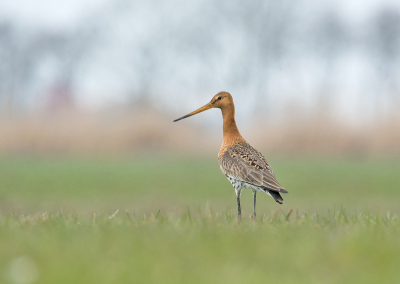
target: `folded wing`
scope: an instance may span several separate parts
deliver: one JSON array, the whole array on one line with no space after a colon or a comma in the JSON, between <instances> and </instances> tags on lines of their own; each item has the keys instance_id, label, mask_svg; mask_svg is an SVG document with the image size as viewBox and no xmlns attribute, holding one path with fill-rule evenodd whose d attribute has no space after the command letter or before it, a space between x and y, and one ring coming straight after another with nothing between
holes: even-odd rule
<instances>
[{"instance_id":1,"label":"folded wing","mask_svg":"<svg viewBox=\"0 0 400 284\"><path fill-rule=\"evenodd\" d=\"M225 175L229 175L255 186L258 186L265 190L284 193L288 192L280 185L275 176L267 161L263 155L251 146L248 144L237 144L229 148L219 159L219 162L221 169Z\"/></svg>"}]
</instances>

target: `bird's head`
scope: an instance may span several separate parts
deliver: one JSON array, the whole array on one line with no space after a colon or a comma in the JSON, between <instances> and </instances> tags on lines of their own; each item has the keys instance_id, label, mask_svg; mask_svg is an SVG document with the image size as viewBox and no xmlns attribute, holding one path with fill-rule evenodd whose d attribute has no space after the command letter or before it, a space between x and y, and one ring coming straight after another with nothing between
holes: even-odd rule
<instances>
[{"instance_id":1,"label":"bird's head","mask_svg":"<svg viewBox=\"0 0 400 284\"><path fill-rule=\"evenodd\" d=\"M227 92L220 92L214 96L209 103L202 107L190 113L175 120L173 121L175 122L199 113L212 108L220 108L222 111L227 108L233 107L233 99L231 95Z\"/></svg>"}]
</instances>

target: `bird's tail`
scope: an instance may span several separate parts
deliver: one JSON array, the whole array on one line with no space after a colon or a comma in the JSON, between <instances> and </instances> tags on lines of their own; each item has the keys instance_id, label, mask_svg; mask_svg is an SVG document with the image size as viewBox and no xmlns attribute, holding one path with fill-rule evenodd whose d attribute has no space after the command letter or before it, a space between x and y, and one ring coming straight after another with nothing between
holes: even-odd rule
<instances>
[{"instance_id":1,"label":"bird's tail","mask_svg":"<svg viewBox=\"0 0 400 284\"><path fill-rule=\"evenodd\" d=\"M284 201L280 194L278 193L280 192L269 190L266 191L270 194L268 195L271 195L277 203L282 204Z\"/></svg>"},{"instance_id":2,"label":"bird's tail","mask_svg":"<svg viewBox=\"0 0 400 284\"><path fill-rule=\"evenodd\" d=\"M280 188L279 192L283 193L287 193L289 192L284 189L284 188Z\"/></svg>"}]
</instances>

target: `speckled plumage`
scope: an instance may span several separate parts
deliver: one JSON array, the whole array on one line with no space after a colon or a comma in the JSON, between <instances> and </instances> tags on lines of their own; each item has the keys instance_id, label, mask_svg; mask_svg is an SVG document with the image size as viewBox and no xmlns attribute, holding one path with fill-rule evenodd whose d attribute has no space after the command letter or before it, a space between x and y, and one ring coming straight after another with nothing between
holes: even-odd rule
<instances>
[{"instance_id":1,"label":"speckled plumage","mask_svg":"<svg viewBox=\"0 0 400 284\"><path fill-rule=\"evenodd\" d=\"M235 120L235 109L232 97L228 92L220 92L211 99L209 103L195 111L178 119L174 120L174 122L188 117L212 108L220 108L223 116L223 142L218 157L219 164L222 171L231 183L236 191L238 207L238 217L241 218L240 198L242 189L249 188L253 191L254 201L253 218L256 214L255 210L256 204L256 192L261 191L266 193L273 197L276 202L282 205L283 201L280 193L288 193L277 181L275 175L267 161L263 155L249 144L241 135L237 127Z\"/></svg>"},{"instance_id":2,"label":"speckled plumage","mask_svg":"<svg viewBox=\"0 0 400 284\"><path fill-rule=\"evenodd\" d=\"M235 190L237 195L240 195L242 190L249 187L253 191L261 191L266 193L273 197L277 203L283 204L283 200L279 193L288 193L278 182L269 164L263 155L245 141L241 142L228 147L222 147L218 159L221 170L232 184Z\"/></svg>"}]
</instances>

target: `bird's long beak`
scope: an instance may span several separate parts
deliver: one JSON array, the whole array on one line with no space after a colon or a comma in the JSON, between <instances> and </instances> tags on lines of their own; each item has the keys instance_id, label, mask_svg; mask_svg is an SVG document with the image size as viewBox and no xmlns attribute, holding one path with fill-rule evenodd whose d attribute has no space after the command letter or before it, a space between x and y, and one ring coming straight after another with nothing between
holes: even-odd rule
<instances>
[{"instance_id":1,"label":"bird's long beak","mask_svg":"<svg viewBox=\"0 0 400 284\"><path fill-rule=\"evenodd\" d=\"M212 106L211 103L208 103L208 104L200 108L199 109L192 112L173 121L174 122L176 122L180 120L191 116L199 113L209 109L213 107Z\"/></svg>"}]
</instances>

